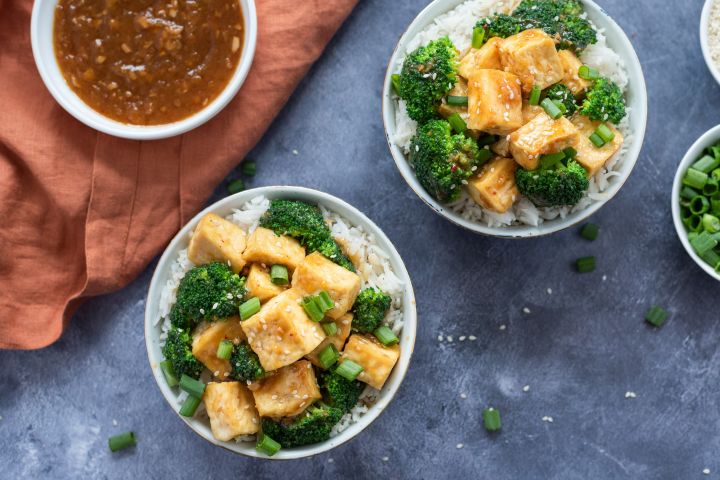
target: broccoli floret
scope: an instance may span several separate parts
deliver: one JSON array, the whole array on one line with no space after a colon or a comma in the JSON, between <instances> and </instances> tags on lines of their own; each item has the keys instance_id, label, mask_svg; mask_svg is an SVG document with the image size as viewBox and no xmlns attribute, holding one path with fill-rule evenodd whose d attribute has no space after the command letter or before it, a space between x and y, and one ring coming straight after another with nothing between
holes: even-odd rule
<instances>
[{"instance_id":1,"label":"broccoli floret","mask_svg":"<svg viewBox=\"0 0 720 480\"><path fill-rule=\"evenodd\" d=\"M517 186L520 192L527 197L537 206L542 207L572 205L576 204L583 196L589 185L586 170L573 159L567 161L566 165L562 163L548 168L543 168L533 171L518 169L516 173Z\"/></svg>"},{"instance_id":2,"label":"broccoli floret","mask_svg":"<svg viewBox=\"0 0 720 480\"><path fill-rule=\"evenodd\" d=\"M545 98L548 98L559 101L566 107L565 117L570 117L577 111L578 107L575 97L571 90L566 86L562 84L556 84L546 89L543 93Z\"/></svg>"},{"instance_id":3,"label":"broccoli floret","mask_svg":"<svg viewBox=\"0 0 720 480\"><path fill-rule=\"evenodd\" d=\"M304 412L295 418L278 421L267 418L262 419L262 432L280 443L285 448L289 448L317 443L327 440L334 425L338 423L343 415L343 411L338 408L320 404L311 406Z\"/></svg>"},{"instance_id":4,"label":"broccoli floret","mask_svg":"<svg viewBox=\"0 0 720 480\"><path fill-rule=\"evenodd\" d=\"M325 222L322 213L318 207L301 201L287 200L273 200L269 208L259 221L261 226L272 230L279 235L287 235L296 239L307 249L308 253L317 251L344 268L354 272L355 268L352 263L333 238L330 230Z\"/></svg>"},{"instance_id":5,"label":"broccoli floret","mask_svg":"<svg viewBox=\"0 0 720 480\"><path fill-rule=\"evenodd\" d=\"M372 333L380 326L387 312L391 305L391 297L380 290L371 287L363 290L358 294L352 309L353 314L352 327L354 330L364 333Z\"/></svg>"},{"instance_id":6,"label":"broccoli floret","mask_svg":"<svg viewBox=\"0 0 720 480\"><path fill-rule=\"evenodd\" d=\"M558 47L561 49L570 49L579 52L591 45L597 43L597 36L596 32L588 20L577 16L565 18L561 23L560 30L560 35L561 39Z\"/></svg>"},{"instance_id":7,"label":"broccoli floret","mask_svg":"<svg viewBox=\"0 0 720 480\"><path fill-rule=\"evenodd\" d=\"M236 380L245 382L250 381L254 381L264 376L265 372L256 353L251 349L249 345L245 343L241 343L233 348L230 360L231 368L230 376Z\"/></svg>"},{"instance_id":8,"label":"broccoli floret","mask_svg":"<svg viewBox=\"0 0 720 480\"><path fill-rule=\"evenodd\" d=\"M579 16L584 12L584 8L579 0L555 0L558 6L561 15L572 16Z\"/></svg>"},{"instance_id":9,"label":"broccoli floret","mask_svg":"<svg viewBox=\"0 0 720 480\"><path fill-rule=\"evenodd\" d=\"M521 24L521 29L538 28L544 30L547 34L556 38L559 42L558 48L565 49L572 49L579 53L589 45L597 42L597 35L590 22L579 16L584 12L581 4L574 0L523 0L513 12L512 16Z\"/></svg>"},{"instance_id":10,"label":"broccoli floret","mask_svg":"<svg viewBox=\"0 0 720 480\"><path fill-rule=\"evenodd\" d=\"M615 124L619 124L626 114L625 100L621 89L613 82L605 78L596 80L588 92L580 110L580 113L587 116L591 119L597 121L610 121Z\"/></svg>"},{"instance_id":11,"label":"broccoli floret","mask_svg":"<svg viewBox=\"0 0 720 480\"><path fill-rule=\"evenodd\" d=\"M365 388L365 384L359 381L350 381L343 377L332 371L325 371L320 376L320 385L323 390L323 398L326 403L341 410L345 413L349 412L358 402L360 396Z\"/></svg>"},{"instance_id":12,"label":"broccoli floret","mask_svg":"<svg viewBox=\"0 0 720 480\"><path fill-rule=\"evenodd\" d=\"M191 331L201 320L212 320L237 315L239 306L242 302L246 292L245 285L245 278L237 275L224 263L216 262L196 267L187 272L181 281L177 291L176 302L170 313L171 325Z\"/></svg>"},{"instance_id":13,"label":"broccoli floret","mask_svg":"<svg viewBox=\"0 0 720 480\"><path fill-rule=\"evenodd\" d=\"M485 31L484 40L494 37L506 38L515 35L521 31L521 22L517 19L511 16L504 14L497 14L490 17L484 18L477 22L476 27L482 27Z\"/></svg>"},{"instance_id":14,"label":"broccoli floret","mask_svg":"<svg viewBox=\"0 0 720 480\"><path fill-rule=\"evenodd\" d=\"M459 198L462 185L483 162L480 160L478 147L475 141L463 135L453 135L449 123L444 120L432 120L419 128L411 142L409 159L419 181L429 194L441 202L453 202Z\"/></svg>"},{"instance_id":15,"label":"broccoli floret","mask_svg":"<svg viewBox=\"0 0 720 480\"><path fill-rule=\"evenodd\" d=\"M199 377L204 367L202 363L192 354L192 338L188 331L174 327L172 327L168 332L166 341L162 351L165 359L170 361L174 372L178 379L184 374L196 379Z\"/></svg>"},{"instance_id":16,"label":"broccoli floret","mask_svg":"<svg viewBox=\"0 0 720 480\"><path fill-rule=\"evenodd\" d=\"M410 118L421 124L437 116L437 109L446 93L452 89L457 80L457 51L448 37L444 37L418 48L406 56L400 76L399 91L400 96L406 103L407 112Z\"/></svg>"},{"instance_id":17,"label":"broccoli floret","mask_svg":"<svg viewBox=\"0 0 720 480\"><path fill-rule=\"evenodd\" d=\"M543 30L549 35L554 36L559 33L561 16L561 9L559 3L554 0L523 0L513 12L512 15L522 25L521 29L525 30L533 28L538 28Z\"/></svg>"}]
</instances>

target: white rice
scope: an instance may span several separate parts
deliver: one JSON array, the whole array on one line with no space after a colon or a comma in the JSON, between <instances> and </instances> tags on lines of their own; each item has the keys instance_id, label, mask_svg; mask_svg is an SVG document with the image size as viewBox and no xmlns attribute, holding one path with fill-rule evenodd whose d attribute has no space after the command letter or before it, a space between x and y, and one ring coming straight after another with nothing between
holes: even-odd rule
<instances>
[{"instance_id":1,"label":"white rice","mask_svg":"<svg viewBox=\"0 0 720 480\"><path fill-rule=\"evenodd\" d=\"M339 215L320 206L323 215L334 237L343 244L345 251L353 260L362 281L362 288L377 287L392 297L392 305L383 323L389 327L398 335L403 328L403 298L404 284L393 271L388 254L377 245L375 237L360 226L355 226ZM170 326L169 314L175 302L178 285L185 274L194 266L187 257L187 249L182 249L170 270L170 276L161 292L159 315L155 320L155 325L160 324L161 332L160 339L163 344ZM262 195L250 200L226 218L250 234L257 228L260 219L270 205L270 201ZM361 397L360 401L334 428L330 436L335 436L357 421L377 399L378 391L368 385ZM194 418L210 423L202 403ZM236 438L237 442L255 441L255 435L247 435ZM178 390L177 402L180 406L187 396L185 392ZM212 380L209 371L205 370L200 378L206 383ZM190 241L191 233L186 240Z\"/></svg>"},{"instance_id":2,"label":"white rice","mask_svg":"<svg viewBox=\"0 0 720 480\"><path fill-rule=\"evenodd\" d=\"M460 199L448 207L466 220L483 224L491 228L522 224L533 226L586 209L595 202L606 200L610 179L619 175L627 152L628 146L632 144L632 133L629 127L628 117L633 113L627 108L628 114L617 128L625 138L622 148L590 181L590 186L584 197L575 206L538 208L531 202L524 198L519 199L507 213L499 214L485 209L472 200L468 193L463 189ZM463 51L470 46L472 38L472 29L479 18L498 13L510 13L520 0L468 0L449 12L438 17L407 44L406 54L429 42L448 35L458 50ZM585 49L582 54L583 63L598 69L600 73L613 81L626 93L629 80L626 68L621 58L607 46L604 30L598 30L598 42ZM396 97L395 132L392 141L408 155L411 141L417 128L417 123L408 117L404 101ZM400 72L404 58L400 58L393 70Z\"/></svg>"}]
</instances>

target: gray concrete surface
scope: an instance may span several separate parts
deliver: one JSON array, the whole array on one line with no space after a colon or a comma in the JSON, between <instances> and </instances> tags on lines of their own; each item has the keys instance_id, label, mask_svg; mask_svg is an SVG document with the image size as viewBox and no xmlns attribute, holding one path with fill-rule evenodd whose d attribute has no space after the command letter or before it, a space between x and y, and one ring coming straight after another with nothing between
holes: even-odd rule
<instances>
[{"instance_id":1,"label":"gray concrete surface","mask_svg":"<svg viewBox=\"0 0 720 480\"><path fill-rule=\"evenodd\" d=\"M572 231L533 241L504 241L480 237L452 226L427 208L404 184L387 151L380 116L380 94L385 65L397 38L426 0L365 0L354 12L254 153L259 173L250 185L294 184L321 189L355 204L384 229L405 259L416 289L420 325L412 366L398 397L376 423L349 444L312 459L283 463L247 459L212 446L194 434L171 412L156 388L147 363L142 330L144 299L154 264L126 290L87 302L56 346L34 352L0 352L0 478L304 478L659 479L720 478L720 323L717 300L720 286L690 261L674 233L669 207L671 183L676 166L690 143L719 120L720 91L702 61L697 31L702 1L599 0L631 36L644 66L651 102L646 144L634 174L617 198L593 218L603 228L599 241L589 244ZM107 448L107 436L134 429L140 445L134 450L112 455ZM482 427L480 411L491 404L503 412L503 432L490 436ZM646 309L656 302L673 313L665 327L656 331L642 322ZM573 271L572 260L588 254L598 255L598 272L580 276ZM459 342L460 335L477 335L476 342ZM453 336L453 343L437 342L440 334Z\"/></svg>"}]
</instances>

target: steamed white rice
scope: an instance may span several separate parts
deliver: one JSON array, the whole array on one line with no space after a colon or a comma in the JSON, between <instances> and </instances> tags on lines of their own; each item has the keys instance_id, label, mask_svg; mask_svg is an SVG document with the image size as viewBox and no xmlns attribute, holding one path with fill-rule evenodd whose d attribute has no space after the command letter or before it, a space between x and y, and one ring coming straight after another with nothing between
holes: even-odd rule
<instances>
[{"instance_id":1,"label":"steamed white rice","mask_svg":"<svg viewBox=\"0 0 720 480\"><path fill-rule=\"evenodd\" d=\"M522 224L536 227L548 219L563 218L572 213L586 209L593 203L607 199L607 190L613 177L620 176L628 145L632 143L632 133L629 128L628 116L632 114L628 107L627 115L618 127L625 138L622 149L590 180L590 186L584 197L575 206L538 208L526 198L520 198L508 212L501 214L485 209L473 201L464 189L459 200L448 207L467 220L483 224L489 227L498 227ZM405 55L411 52L420 46L447 35L458 50L462 51L470 47L473 27L479 19L497 13L510 13L520 0L468 0L449 12L438 17L407 44ZM626 94L629 81L626 67L620 57L607 46L604 30L595 28L598 32L598 42L588 47L582 54L583 63L598 69L600 73L615 82ZM417 128L417 123L408 117L405 104L401 99L396 98L395 132L392 141L408 155L411 141ZM398 73L401 69L404 58L400 58L394 69Z\"/></svg>"},{"instance_id":2,"label":"steamed white rice","mask_svg":"<svg viewBox=\"0 0 720 480\"><path fill-rule=\"evenodd\" d=\"M343 246L345 251L353 260L362 281L362 288L377 287L392 297L391 308L383 322L399 336L403 326L403 296L404 284L393 271L388 253L377 245L375 237L360 226L355 226L341 216L320 206L323 215L330 228L333 235ZM170 325L169 314L175 302L177 289L184 275L194 266L188 258L187 249L182 249L171 266L170 275L162 289L159 305L159 315L155 320L155 325L161 328L160 340L164 344ZM250 234L257 228L260 218L270 206L270 201L263 196L256 196L226 218ZM379 392L368 385L361 397L360 401L334 428L330 436L336 435L358 420L376 400ZM209 421L202 403L194 417L208 423ZM179 407L188 395L180 389L176 399ZM255 435L248 435L235 438L238 442L255 441ZM206 383L212 380L209 371L205 370L200 378ZM188 243L192 235L192 231L188 236Z\"/></svg>"}]
</instances>

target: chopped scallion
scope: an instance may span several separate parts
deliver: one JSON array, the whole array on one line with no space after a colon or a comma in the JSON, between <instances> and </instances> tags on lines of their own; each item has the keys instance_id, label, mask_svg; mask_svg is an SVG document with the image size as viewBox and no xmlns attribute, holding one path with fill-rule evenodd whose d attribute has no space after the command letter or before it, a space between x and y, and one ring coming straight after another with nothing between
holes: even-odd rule
<instances>
[{"instance_id":1,"label":"chopped scallion","mask_svg":"<svg viewBox=\"0 0 720 480\"><path fill-rule=\"evenodd\" d=\"M287 285L289 282L289 275L287 267L283 265L276 265L271 266L270 272L271 282L277 285Z\"/></svg>"},{"instance_id":2,"label":"chopped scallion","mask_svg":"<svg viewBox=\"0 0 720 480\"><path fill-rule=\"evenodd\" d=\"M220 359L227 360L231 357L234 345L230 340L224 340L219 343L216 356Z\"/></svg>"},{"instance_id":3,"label":"chopped scallion","mask_svg":"<svg viewBox=\"0 0 720 480\"><path fill-rule=\"evenodd\" d=\"M321 291L318 295L319 305L322 309L324 313L334 308L335 304L327 291Z\"/></svg>"},{"instance_id":4,"label":"chopped scallion","mask_svg":"<svg viewBox=\"0 0 720 480\"><path fill-rule=\"evenodd\" d=\"M168 385L170 388L177 386L179 382L173 368L172 364L169 360L165 360L160 363L161 369Z\"/></svg>"},{"instance_id":5,"label":"chopped scallion","mask_svg":"<svg viewBox=\"0 0 720 480\"><path fill-rule=\"evenodd\" d=\"M538 85L534 85L531 91L529 99L529 103L530 105L535 106L539 105L542 91L541 87Z\"/></svg>"},{"instance_id":6,"label":"chopped scallion","mask_svg":"<svg viewBox=\"0 0 720 480\"><path fill-rule=\"evenodd\" d=\"M195 379L185 374L184 373L181 377L179 385L181 389L188 393L191 396L195 397L199 399L203 396L206 386L203 382Z\"/></svg>"},{"instance_id":7,"label":"chopped scallion","mask_svg":"<svg viewBox=\"0 0 720 480\"><path fill-rule=\"evenodd\" d=\"M256 450L267 455L271 457L275 455L281 449L281 445L270 437L263 433L259 434L256 446Z\"/></svg>"},{"instance_id":8,"label":"chopped scallion","mask_svg":"<svg viewBox=\"0 0 720 480\"><path fill-rule=\"evenodd\" d=\"M330 344L322 350L318 356L318 360L323 368L327 369L336 363L340 355L337 349L334 344Z\"/></svg>"},{"instance_id":9,"label":"chopped scallion","mask_svg":"<svg viewBox=\"0 0 720 480\"><path fill-rule=\"evenodd\" d=\"M257 169L256 162L251 160L247 160L242 163L242 173L247 176L254 176L256 173Z\"/></svg>"},{"instance_id":10,"label":"chopped scallion","mask_svg":"<svg viewBox=\"0 0 720 480\"><path fill-rule=\"evenodd\" d=\"M360 373L364 370L363 367L351 360L347 359L338 365L335 372L339 375L350 381L354 381Z\"/></svg>"},{"instance_id":11,"label":"chopped scallion","mask_svg":"<svg viewBox=\"0 0 720 480\"><path fill-rule=\"evenodd\" d=\"M593 272L596 268L596 258L593 256L589 256L587 257L583 257L578 259L576 263L577 268L578 272L583 273L588 273Z\"/></svg>"},{"instance_id":12,"label":"chopped scallion","mask_svg":"<svg viewBox=\"0 0 720 480\"><path fill-rule=\"evenodd\" d=\"M227 185L227 190L229 194L235 194L240 192L244 190L245 189L245 185L243 180L241 179L237 179L232 181Z\"/></svg>"},{"instance_id":13,"label":"chopped scallion","mask_svg":"<svg viewBox=\"0 0 720 480\"><path fill-rule=\"evenodd\" d=\"M192 396L188 396L180 408L179 413L181 416L190 417L194 416L195 413L199 405L200 405L201 399Z\"/></svg>"},{"instance_id":14,"label":"chopped scallion","mask_svg":"<svg viewBox=\"0 0 720 480\"><path fill-rule=\"evenodd\" d=\"M323 329L327 336L332 336L336 334L337 334L338 330L337 326L335 322L328 322L322 324Z\"/></svg>"},{"instance_id":15,"label":"chopped scallion","mask_svg":"<svg viewBox=\"0 0 720 480\"><path fill-rule=\"evenodd\" d=\"M447 118L447 119L450 124L452 128L456 133L463 134L467 131L467 125L464 119L457 113L454 113Z\"/></svg>"},{"instance_id":16,"label":"chopped scallion","mask_svg":"<svg viewBox=\"0 0 720 480\"><path fill-rule=\"evenodd\" d=\"M702 218L703 228L707 232L711 234L716 233L720 231L720 219L713 215L705 213Z\"/></svg>"},{"instance_id":17,"label":"chopped scallion","mask_svg":"<svg viewBox=\"0 0 720 480\"><path fill-rule=\"evenodd\" d=\"M582 227L580 232L581 236L590 241L594 241L597 239L599 232L599 227L595 224L591 223L587 223Z\"/></svg>"},{"instance_id":18,"label":"chopped scallion","mask_svg":"<svg viewBox=\"0 0 720 480\"><path fill-rule=\"evenodd\" d=\"M590 67L586 65L582 65L578 70L578 75L581 79L588 80L596 80L600 78L600 73L596 68Z\"/></svg>"},{"instance_id":19,"label":"chopped scallion","mask_svg":"<svg viewBox=\"0 0 720 480\"><path fill-rule=\"evenodd\" d=\"M718 241L709 233L703 230L701 233L690 242L693 248L699 256L703 256L707 252L713 249L718 245Z\"/></svg>"},{"instance_id":20,"label":"chopped scallion","mask_svg":"<svg viewBox=\"0 0 720 480\"><path fill-rule=\"evenodd\" d=\"M389 327L383 325L379 327L373 332L375 337L385 346L391 346L399 343L399 339Z\"/></svg>"},{"instance_id":21,"label":"chopped scallion","mask_svg":"<svg viewBox=\"0 0 720 480\"><path fill-rule=\"evenodd\" d=\"M694 197L690 202L689 207L692 213L697 215L701 215L709 211L710 207L710 203L707 198L701 195Z\"/></svg>"},{"instance_id":22,"label":"chopped scallion","mask_svg":"<svg viewBox=\"0 0 720 480\"><path fill-rule=\"evenodd\" d=\"M684 186L680 193L681 198L683 198L687 200L691 200L695 197L699 195L699 192L687 186Z\"/></svg>"},{"instance_id":23,"label":"chopped scallion","mask_svg":"<svg viewBox=\"0 0 720 480\"><path fill-rule=\"evenodd\" d=\"M597 133L593 133L589 138L592 143L594 144L596 148L602 148L606 143Z\"/></svg>"},{"instance_id":24,"label":"chopped scallion","mask_svg":"<svg viewBox=\"0 0 720 480\"><path fill-rule=\"evenodd\" d=\"M468 104L468 97L466 96L448 96L447 99L447 104L451 106L467 106Z\"/></svg>"},{"instance_id":25,"label":"chopped scallion","mask_svg":"<svg viewBox=\"0 0 720 480\"><path fill-rule=\"evenodd\" d=\"M485 429L490 432L495 432L501 430L501 419L499 411L491 407L483 410L483 421Z\"/></svg>"},{"instance_id":26,"label":"chopped scallion","mask_svg":"<svg viewBox=\"0 0 720 480\"><path fill-rule=\"evenodd\" d=\"M563 115L562 110L558 106L553 100L549 98L545 98L540 105L551 118L555 120L560 119Z\"/></svg>"},{"instance_id":27,"label":"chopped scallion","mask_svg":"<svg viewBox=\"0 0 720 480\"><path fill-rule=\"evenodd\" d=\"M482 47L484 43L485 37L485 30L482 26L477 26L473 28L472 40L471 44L473 48L478 49Z\"/></svg>"},{"instance_id":28,"label":"chopped scallion","mask_svg":"<svg viewBox=\"0 0 720 480\"><path fill-rule=\"evenodd\" d=\"M135 436L133 432L126 432L121 434L110 437L108 440L109 449L113 452L116 452L136 445L136 440Z\"/></svg>"},{"instance_id":29,"label":"chopped scallion","mask_svg":"<svg viewBox=\"0 0 720 480\"><path fill-rule=\"evenodd\" d=\"M399 96L400 94L400 81L401 77L400 74L392 74L391 77L391 81L394 92Z\"/></svg>"},{"instance_id":30,"label":"chopped scallion","mask_svg":"<svg viewBox=\"0 0 720 480\"><path fill-rule=\"evenodd\" d=\"M565 154L562 152L558 152L556 153L541 155L540 160L540 167L543 169L549 169L554 168L559 165L565 158Z\"/></svg>"},{"instance_id":31,"label":"chopped scallion","mask_svg":"<svg viewBox=\"0 0 720 480\"><path fill-rule=\"evenodd\" d=\"M683 184L699 190L703 189L708 180L708 175L698 170L691 168L689 168L683 180Z\"/></svg>"},{"instance_id":32,"label":"chopped scallion","mask_svg":"<svg viewBox=\"0 0 720 480\"><path fill-rule=\"evenodd\" d=\"M711 197L720 191L720 186L719 181L713 178L709 178L707 182L703 188L703 194L709 197Z\"/></svg>"},{"instance_id":33,"label":"chopped scallion","mask_svg":"<svg viewBox=\"0 0 720 480\"><path fill-rule=\"evenodd\" d=\"M652 306L647 313L644 319L649 323L657 327L661 327L666 321L669 315L667 311L662 308L658 306Z\"/></svg>"},{"instance_id":34,"label":"chopped scallion","mask_svg":"<svg viewBox=\"0 0 720 480\"><path fill-rule=\"evenodd\" d=\"M324 317L324 313L318 303L315 296L310 297L305 297L302 301L302 306L304 310L310 319L315 322L320 322Z\"/></svg>"},{"instance_id":35,"label":"chopped scallion","mask_svg":"<svg viewBox=\"0 0 720 480\"><path fill-rule=\"evenodd\" d=\"M480 148L478 152L478 155L476 159L476 163L477 165L481 165L485 163L489 160L495 155L493 153L490 149L486 148Z\"/></svg>"},{"instance_id":36,"label":"chopped scallion","mask_svg":"<svg viewBox=\"0 0 720 480\"><path fill-rule=\"evenodd\" d=\"M720 166L720 160L712 156L706 155L694 163L691 167L692 168L701 172L708 174L712 171Z\"/></svg>"},{"instance_id":37,"label":"chopped scallion","mask_svg":"<svg viewBox=\"0 0 720 480\"><path fill-rule=\"evenodd\" d=\"M594 132L606 143L612 142L615 137L615 133L605 124L600 124Z\"/></svg>"},{"instance_id":38,"label":"chopped scallion","mask_svg":"<svg viewBox=\"0 0 720 480\"><path fill-rule=\"evenodd\" d=\"M242 321L246 320L254 315L260 311L261 307L260 301L258 297L253 297L240 305L239 309L239 313Z\"/></svg>"}]
</instances>

